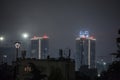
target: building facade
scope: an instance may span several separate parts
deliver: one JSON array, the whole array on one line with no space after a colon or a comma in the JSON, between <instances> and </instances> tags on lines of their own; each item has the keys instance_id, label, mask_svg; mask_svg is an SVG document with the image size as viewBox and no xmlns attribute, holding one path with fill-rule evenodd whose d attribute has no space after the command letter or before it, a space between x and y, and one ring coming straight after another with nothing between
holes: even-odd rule
<instances>
[{"instance_id":1,"label":"building facade","mask_svg":"<svg viewBox=\"0 0 120 80\"><path fill-rule=\"evenodd\" d=\"M42 60L38 59L21 59L20 61L19 59L19 63L18 67L19 65L17 72L18 70L17 74L18 73L16 76L16 79L23 80L55 80L59 78L59 80L75 80L75 65L74 61L69 59L70 60L66 60L52 59L46 59ZM44 79L41 79L42 78Z\"/></svg>"},{"instance_id":2,"label":"building facade","mask_svg":"<svg viewBox=\"0 0 120 80\"><path fill-rule=\"evenodd\" d=\"M76 70L79 70L81 66L88 65L88 68L95 68L95 45L96 39L95 39L92 37L87 36L89 35L85 36L87 35L83 35L77 38L76 39Z\"/></svg>"},{"instance_id":3,"label":"building facade","mask_svg":"<svg viewBox=\"0 0 120 80\"><path fill-rule=\"evenodd\" d=\"M47 59L47 58L49 51L49 39L46 35L42 37L33 37L31 40L31 51L32 49L31 54L31 58L42 59Z\"/></svg>"}]
</instances>

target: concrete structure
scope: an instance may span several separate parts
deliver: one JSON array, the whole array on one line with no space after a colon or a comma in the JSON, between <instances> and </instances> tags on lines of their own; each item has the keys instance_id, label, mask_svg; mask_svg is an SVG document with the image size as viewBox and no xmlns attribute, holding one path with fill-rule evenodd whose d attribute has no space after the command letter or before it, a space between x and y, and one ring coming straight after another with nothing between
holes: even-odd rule
<instances>
[{"instance_id":1,"label":"concrete structure","mask_svg":"<svg viewBox=\"0 0 120 80\"><path fill-rule=\"evenodd\" d=\"M81 66L86 65L88 65L88 68L95 68L95 45L96 39L92 37L90 37L87 35L81 34L83 35L77 38L76 39L76 70L79 70Z\"/></svg>"},{"instance_id":2,"label":"concrete structure","mask_svg":"<svg viewBox=\"0 0 120 80\"><path fill-rule=\"evenodd\" d=\"M47 58L49 51L49 38L45 35L42 37L38 37L34 36L31 40L31 51L32 49L31 54L31 58L42 59L47 59Z\"/></svg>"},{"instance_id":3,"label":"concrete structure","mask_svg":"<svg viewBox=\"0 0 120 80\"><path fill-rule=\"evenodd\" d=\"M42 59L44 60L38 59L21 59L20 61L19 59L18 71L17 69L18 73L17 71L18 74L16 78L18 78L20 80L30 80L34 78L35 76L33 75L36 75L36 78L38 74L45 75L43 76L47 79L45 80L55 80L57 78L62 78L58 80L75 80L75 62L73 60L67 59L62 60L64 59L56 59L58 60L54 59ZM34 72L38 72L39 73L34 73Z\"/></svg>"}]
</instances>

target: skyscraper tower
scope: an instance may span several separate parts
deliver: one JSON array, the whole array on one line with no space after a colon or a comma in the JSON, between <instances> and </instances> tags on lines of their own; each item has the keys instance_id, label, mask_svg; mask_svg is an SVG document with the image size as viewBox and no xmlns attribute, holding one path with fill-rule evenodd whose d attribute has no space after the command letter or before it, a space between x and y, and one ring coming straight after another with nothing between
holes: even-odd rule
<instances>
[{"instance_id":1,"label":"skyscraper tower","mask_svg":"<svg viewBox=\"0 0 120 80\"><path fill-rule=\"evenodd\" d=\"M89 32L87 31L82 31L81 33L80 31L80 36L76 38L76 70L79 70L81 66L86 65L89 67L87 68L95 68L95 45L96 39L92 37L89 36Z\"/></svg>"},{"instance_id":2,"label":"skyscraper tower","mask_svg":"<svg viewBox=\"0 0 120 80\"><path fill-rule=\"evenodd\" d=\"M47 59L47 58L49 51L49 40L48 36L44 35L43 37L38 37L34 36L31 40L31 51L32 49L31 54L31 58L42 59Z\"/></svg>"}]
</instances>

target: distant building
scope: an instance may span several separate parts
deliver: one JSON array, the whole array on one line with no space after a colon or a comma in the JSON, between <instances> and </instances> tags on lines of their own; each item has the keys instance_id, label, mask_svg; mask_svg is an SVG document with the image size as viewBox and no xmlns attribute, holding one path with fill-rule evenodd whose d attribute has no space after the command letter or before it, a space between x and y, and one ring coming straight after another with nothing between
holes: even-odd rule
<instances>
[{"instance_id":1,"label":"distant building","mask_svg":"<svg viewBox=\"0 0 120 80\"><path fill-rule=\"evenodd\" d=\"M55 80L59 78L59 80L75 80L75 62L73 60L69 59L63 59L65 60L57 59L43 59L45 60L41 59L43 60L39 59L20 59L19 62L19 66L17 72L18 70L17 74L18 73L16 76L17 79L22 80L38 80L36 79L45 80ZM39 79L41 78L46 78L44 79Z\"/></svg>"},{"instance_id":2,"label":"distant building","mask_svg":"<svg viewBox=\"0 0 120 80\"><path fill-rule=\"evenodd\" d=\"M32 49L31 54L31 58L42 59L47 59L47 58L49 51L49 40L48 36L44 35L43 37L38 37L34 36L31 40L31 51Z\"/></svg>"},{"instance_id":3,"label":"distant building","mask_svg":"<svg viewBox=\"0 0 120 80\"><path fill-rule=\"evenodd\" d=\"M81 66L88 65L88 68L95 68L95 47L96 39L92 37L89 37L89 36L88 32L84 32L86 33L80 33L80 37L77 37L76 40L76 70L79 70Z\"/></svg>"}]
</instances>

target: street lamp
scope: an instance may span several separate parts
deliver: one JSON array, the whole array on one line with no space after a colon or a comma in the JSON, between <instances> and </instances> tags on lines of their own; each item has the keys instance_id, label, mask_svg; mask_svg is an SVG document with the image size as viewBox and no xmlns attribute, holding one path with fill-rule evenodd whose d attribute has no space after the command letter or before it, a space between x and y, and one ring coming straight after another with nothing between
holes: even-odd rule
<instances>
[{"instance_id":1,"label":"street lamp","mask_svg":"<svg viewBox=\"0 0 120 80\"><path fill-rule=\"evenodd\" d=\"M0 39L0 41L3 41L4 39L5 38L1 36Z\"/></svg>"},{"instance_id":2,"label":"street lamp","mask_svg":"<svg viewBox=\"0 0 120 80\"><path fill-rule=\"evenodd\" d=\"M16 54L16 63L14 69L15 69L14 72L14 79L18 78L17 77L18 67L19 66L17 60L18 62L18 51L21 45L21 43L19 42L15 42Z\"/></svg>"},{"instance_id":3,"label":"street lamp","mask_svg":"<svg viewBox=\"0 0 120 80\"><path fill-rule=\"evenodd\" d=\"M7 63L7 55L3 55L3 62L6 63Z\"/></svg>"},{"instance_id":4,"label":"street lamp","mask_svg":"<svg viewBox=\"0 0 120 80\"><path fill-rule=\"evenodd\" d=\"M22 36L25 40L26 39L29 37L28 33L23 33Z\"/></svg>"},{"instance_id":5,"label":"street lamp","mask_svg":"<svg viewBox=\"0 0 120 80\"><path fill-rule=\"evenodd\" d=\"M4 39L4 37L2 36L0 36L0 48L2 46L2 42Z\"/></svg>"},{"instance_id":6,"label":"street lamp","mask_svg":"<svg viewBox=\"0 0 120 80\"><path fill-rule=\"evenodd\" d=\"M19 42L15 42L16 54L16 61L18 58L18 51L20 47L21 43Z\"/></svg>"},{"instance_id":7,"label":"street lamp","mask_svg":"<svg viewBox=\"0 0 120 80\"><path fill-rule=\"evenodd\" d=\"M106 66L106 62L103 62L103 65Z\"/></svg>"}]
</instances>

